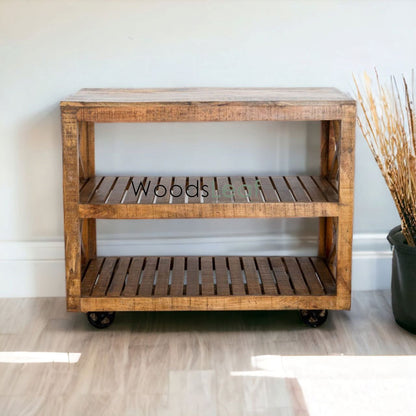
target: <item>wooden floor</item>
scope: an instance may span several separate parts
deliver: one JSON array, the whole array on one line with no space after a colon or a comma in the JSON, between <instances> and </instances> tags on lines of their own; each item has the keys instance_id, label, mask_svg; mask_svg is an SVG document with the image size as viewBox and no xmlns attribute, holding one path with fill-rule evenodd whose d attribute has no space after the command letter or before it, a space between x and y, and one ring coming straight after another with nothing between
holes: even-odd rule
<instances>
[{"instance_id":1,"label":"wooden floor","mask_svg":"<svg viewBox=\"0 0 416 416\"><path fill-rule=\"evenodd\" d=\"M60 298L30 299L0 299L0 415L118 415L303 415L415 415L416 409L413 398L416 385L416 337L397 327L392 319L388 292L360 292L353 295L352 311L331 312L327 324L320 329L308 329L300 323L296 312L211 312L119 313L113 326L101 332L89 326L83 314L65 312L65 300Z\"/></svg>"}]
</instances>

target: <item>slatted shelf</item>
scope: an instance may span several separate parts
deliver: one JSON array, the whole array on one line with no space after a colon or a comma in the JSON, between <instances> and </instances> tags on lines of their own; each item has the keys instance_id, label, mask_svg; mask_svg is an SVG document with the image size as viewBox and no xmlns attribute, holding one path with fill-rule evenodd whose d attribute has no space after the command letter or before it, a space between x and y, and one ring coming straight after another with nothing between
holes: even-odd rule
<instances>
[{"instance_id":1,"label":"slatted shelf","mask_svg":"<svg viewBox=\"0 0 416 416\"><path fill-rule=\"evenodd\" d=\"M140 305L139 309L145 310L150 304L145 301L152 299L160 304L163 300L169 304L173 299L182 298L182 304L188 304L191 298L195 303L195 309L203 309L212 299L232 296L240 299L237 309L241 306L256 310L256 299L270 298L275 304L281 299L291 298L314 297L326 299L335 296L336 292L335 280L325 261L319 257L240 257L234 256L170 257L141 256L137 257L99 257L90 261L83 274L81 289L82 300L90 310L102 300L114 298L121 299L121 304L136 310L136 305ZM129 305L132 299L137 301Z\"/></svg>"},{"instance_id":2,"label":"slatted shelf","mask_svg":"<svg viewBox=\"0 0 416 416\"><path fill-rule=\"evenodd\" d=\"M135 177L97 176L90 178L83 183L80 190L80 202L79 209L81 218L175 218L208 217L273 217L277 216L308 217L338 216L338 194L336 188L325 178L317 176L257 176L175 177Z\"/></svg>"}]
</instances>

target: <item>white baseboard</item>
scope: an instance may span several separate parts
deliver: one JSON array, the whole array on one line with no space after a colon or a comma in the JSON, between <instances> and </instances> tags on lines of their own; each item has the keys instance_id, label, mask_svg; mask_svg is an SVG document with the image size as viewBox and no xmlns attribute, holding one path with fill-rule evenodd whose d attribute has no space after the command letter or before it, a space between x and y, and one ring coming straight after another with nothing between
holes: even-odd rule
<instances>
[{"instance_id":1,"label":"white baseboard","mask_svg":"<svg viewBox=\"0 0 416 416\"><path fill-rule=\"evenodd\" d=\"M99 255L223 255L315 255L317 241L315 237L307 237L297 238L285 235L275 236L246 236L171 238L147 238L122 240L106 239L98 242ZM65 296L64 265L64 247L62 241L0 242L0 297L44 297ZM354 236L353 259L353 290L378 290L390 288L391 253L384 234L359 234Z\"/></svg>"}]
</instances>

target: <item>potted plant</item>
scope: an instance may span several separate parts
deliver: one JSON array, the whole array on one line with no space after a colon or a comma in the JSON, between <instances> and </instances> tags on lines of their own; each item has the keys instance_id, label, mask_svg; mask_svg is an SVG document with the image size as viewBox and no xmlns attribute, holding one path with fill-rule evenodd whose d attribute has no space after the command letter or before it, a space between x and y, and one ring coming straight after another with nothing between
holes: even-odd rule
<instances>
[{"instance_id":1,"label":"potted plant","mask_svg":"<svg viewBox=\"0 0 416 416\"><path fill-rule=\"evenodd\" d=\"M363 88L359 87L355 79L358 99L362 112L358 119L358 123L388 186L401 219L401 224L390 231L387 238L393 249L392 281L391 285L393 314L397 323L404 328L411 332L416 333L416 131L416 119L414 99L413 74L412 75L412 89L409 88L405 78L402 79L402 89L398 87L396 80L392 77L390 85L382 87L376 71L376 87L373 88L370 78L365 74Z\"/></svg>"}]
</instances>

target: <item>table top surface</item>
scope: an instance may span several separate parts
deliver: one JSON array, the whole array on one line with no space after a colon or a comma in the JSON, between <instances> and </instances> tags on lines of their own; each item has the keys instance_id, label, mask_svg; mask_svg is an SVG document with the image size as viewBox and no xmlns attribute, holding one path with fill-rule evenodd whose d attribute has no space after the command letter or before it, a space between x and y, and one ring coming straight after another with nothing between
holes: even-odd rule
<instances>
[{"instance_id":1,"label":"table top surface","mask_svg":"<svg viewBox=\"0 0 416 416\"><path fill-rule=\"evenodd\" d=\"M266 103L280 105L328 105L355 104L354 100L347 94L335 88L321 87L323 88L177 88L161 89L114 89L90 88L82 89L62 101L61 105L85 106L107 105L137 104L146 103L174 104L186 103L190 104L195 103L232 103L251 104Z\"/></svg>"}]
</instances>

